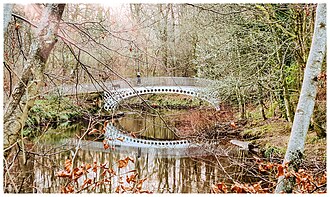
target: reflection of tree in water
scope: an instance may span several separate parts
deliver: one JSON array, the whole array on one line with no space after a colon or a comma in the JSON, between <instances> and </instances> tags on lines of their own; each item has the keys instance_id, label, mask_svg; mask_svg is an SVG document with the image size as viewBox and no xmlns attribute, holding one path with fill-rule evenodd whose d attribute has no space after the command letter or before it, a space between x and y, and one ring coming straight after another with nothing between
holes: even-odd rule
<instances>
[{"instance_id":1,"label":"reflection of tree in water","mask_svg":"<svg viewBox=\"0 0 330 197\"><path fill-rule=\"evenodd\" d=\"M156 193L201 193L210 192L210 186L215 183L222 182L230 183L230 180L223 169L234 179L245 179L249 180L247 174L247 170L242 170L241 163L246 162L246 159L241 160L233 155L227 157L217 158L221 162L222 168L214 156L208 156L192 158L171 158L159 150L154 152L150 149L143 149L140 155L137 148L121 147L117 147L115 151L111 150L104 150L101 142L85 141L90 144L97 143L101 144L99 148L95 145L89 146L84 149L79 150L75 160L75 166L79 166L85 163L92 163L95 161L99 163L103 163L107 162L110 166L115 165L117 161L126 157L130 156L134 159L135 163L129 163L127 167L122 169L118 169L114 167L118 175L123 175L124 181L126 177L124 173L130 170L136 169L138 174L138 179L149 178L143 184L143 188L154 191ZM50 146L46 147L39 146L37 151L41 153L45 152L50 155L46 157L36 156L34 161L35 187L39 190L47 193L58 192L65 181L56 177L56 172L63 168L64 161L72 156L69 150L55 155L51 154L60 151L54 149L50 151ZM115 177L110 185L103 185L94 192L108 193L113 192L118 184L118 177ZM101 179L100 175L102 171L98 170L95 175L95 179ZM83 178L78 181L83 182Z\"/></svg>"},{"instance_id":2,"label":"reflection of tree in water","mask_svg":"<svg viewBox=\"0 0 330 197\"><path fill-rule=\"evenodd\" d=\"M131 114L127 114L122 118L119 120L115 122L116 127L122 131L136 134L141 135L138 137L146 138L163 140L170 139L177 139L175 135L172 130L168 128L168 124L163 121L158 115L153 114L144 112L145 113Z\"/></svg>"}]
</instances>

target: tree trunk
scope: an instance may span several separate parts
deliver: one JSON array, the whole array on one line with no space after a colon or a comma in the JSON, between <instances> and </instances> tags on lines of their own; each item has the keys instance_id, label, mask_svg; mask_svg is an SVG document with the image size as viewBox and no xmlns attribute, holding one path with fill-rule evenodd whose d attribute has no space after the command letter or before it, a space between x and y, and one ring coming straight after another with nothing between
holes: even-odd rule
<instances>
[{"instance_id":1,"label":"tree trunk","mask_svg":"<svg viewBox=\"0 0 330 197\"><path fill-rule=\"evenodd\" d=\"M311 48L308 59L305 71L304 76L302 87L299 100L294 118L290 139L286 153L284 163L289 162L290 167L295 165L299 167L299 160L301 159L304 148L305 141L315 103L315 99L317 91L317 78L320 73L323 60L325 55L326 47L326 4L318 4L316 12L316 16L314 32ZM285 192L290 192L292 189L292 183L288 180L284 179L284 175L278 178L278 184L275 191L276 193Z\"/></svg>"},{"instance_id":2,"label":"tree trunk","mask_svg":"<svg viewBox=\"0 0 330 197\"><path fill-rule=\"evenodd\" d=\"M293 122L294 116L294 115L292 107L290 100L290 97L288 88L285 77L283 77L282 81L283 85L282 86L283 90L283 94L284 102L286 113L287 120L291 123Z\"/></svg>"},{"instance_id":3,"label":"tree trunk","mask_svg":"<svg viewBox=\"0 0 330 197\"><path fill-rule=\"evenodd\" d=\"M260 110L263 120L266 120L267 118L265 112L265 105L263 101L262 88L260 84L258 82L258 101L260 106Z\"/></svg>"},{"instance_id":4,"label":"tree trunk","mask_svg":"<svg viewBox=\"0 0 330 197\"><path fill-rule=\"evenodd\" d=\"M245 101L243 97L245 96L242 94L241 93L242 90L237 86L236 87L236 95L238 103L239 111L239 115L240 119L246 119L245 103Z\"/></svg>"},{"instance_id":5,"label":"tree trunk","mask_svg":"<svg viewBox=\"0 0 330 197\"><path fill-rule=\"evenodd\" d=\"M11 97L5 109L4 116L4 149L8 148L20 138L20 132L26 122L29 109L32 107L42 85L44 80L44 76L43 74L48 57L55 44L57 41L57 33L65 4L47 4L43 11L39 24L39 26L36 30L34 43L32 43L27 61L23 68L22 75L18 84L15 88Z\"/></svg>"},{"instance_id":6,"label":"tree trunk","mask_svg":"<svg viewBox=\"0 0 330 197\"><path fill-rule=\"evenodd\" d=\"M169 70L168 65L168 15L169 13L167 4L163 10L163 6L164 5L160 4L158 9L159 9L161 17L161 19L159 25L159 29L161 45L161 49L162 63L165 69L168 70ZM170 70L167 74L171 76L173 75L171 68Z\"/></svg>"}]
</instances>

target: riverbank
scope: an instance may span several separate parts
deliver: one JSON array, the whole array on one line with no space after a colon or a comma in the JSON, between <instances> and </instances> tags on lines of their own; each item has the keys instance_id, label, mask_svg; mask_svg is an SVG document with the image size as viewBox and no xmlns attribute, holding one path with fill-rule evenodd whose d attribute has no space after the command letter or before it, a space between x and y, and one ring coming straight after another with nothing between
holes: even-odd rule
<instances>
[{"instance_id":1,"label":"riverbank","mask_svg":"<svg viewBox=\"0 0 330 197\"><path fill-rule=\"evenodd\" d=\"M100 96L97 94L92 94L88 95L81 95L69 97L50 96L46 96L36 100L34 106L30 110L27 121L23 130L23 136L32 139L39 136L44 132L50 127L60 127L64 128L69 127L74 124L78 122L88 122L91 116L96 119L101 116L102 107L100 104Z\"/></svg>"},{"instance_id":2,"label":"riverbank","mask_svg":"<svg viewBox=\"0 0 330 197\"><path fill-rule=\"evenodd\" d=\"M291 132L291 124L285 120L281 118L270 118L266 120L254 121L247 124L242 132L240 132L240 136L246 141L259 146L262 152L264 157L270 159L274 160L281 161L284 157L289 140ZM305 143L304 156L304 164L310 168L325 168L326 164L326 138L319 138L315 130L310 129L307 134Z\"/></svg>"},{"instance_id":3,"label":"riverbank","mask_svg":"<svg viewBox=\"0 0 330 197\"><path fill-rule=\"evenodd\" d=\"M194 142L200 142L204 143L208 156L200 155L190 159L200 162L208 161L213 168L218 168L223 165L227 166L224 171L235 180L244 183L256 183L263 180L268 180L262 183L262 187L270 188L272 192L277 179L275 168L271 172L260 171L260 163L255 162L258 157L266 163L271 162L275 165L280 165L284 156L287 144L291 131L289 123L282 118L268 118L266 121L259 117L257 109L251 108L248 112L248 117L243 120L239 119L237 110L229 106L221 106L221 111L215 111L215 109L209 106L199 106L195 108L180 110L170 110L166 105L160 107L164 110L157 110L156 114L154 110L148 111L144 111L140 108L128 109L122 113L124 117L114 120L124 125L123 131L129 131L130 126L132 126L132 132L141 131L142 134L162 139L168 138L173 139L164 129L168 126L175 130L180 139L189 139ZM34 116L42 115L44 117L49 117L45 114L52 114L51 119L38 117L44 120L58 122L61 125L69 124L71 120L83 121L88 115L93 118L94 123L92 128L99 130L97 123L103 125L104 120L98 118L100 114L110 114L101 108L97 108L92 103L85 102L79 105L73 104L74 101L66 97L66 100L42 101L38 101L33 111ZM311 174L326 173L326 138L318 138L315 131L311 130L308 134L306 142L305 157L302 167ZM50 128L43 135L43 140L48 142L57 141L63 139L82 136L86 129L87 125L72 125L72 128L66 127L54 129ZM240 145L247 147L253 151L246 150L242 151ZM149 114L150 120L144 117L138 118L144 114ZM190 108L186 99L181 103L186 103L185 107ZM93 142L99 136L90 136ZM215 146L209 144L212 142L221 142ZM233 183L229 181L227 187L232 187ZM146 128L153 128L153 131L147 131ZM228 181L228 175L222 178ZM165 121L160 120L160 113ZM45 123L39 127L41 128L45 127ZM90 107L91 111L80 111L89 109ZM159 126L159 130L154 129ZM231 145L231 141L236 142ZM151 98L148 102L152 102ZM120 112L121 108L116 112Z\"/></svg>"},{"instance_id":4,"label":"riverbank","mask_svg":"<svg viewBox=\"0 0 330 197\"><path fill-rule=\"evenodd\" d=\"M291 131L291 124L282 118L277 117L264 120L261 117L257 108L250 107L248 118L243 120L239 119L238 111L230 106L221 106L221 111L216 111L205 103L197 99L181 95L157 95L144 95L143 101L139 98L131 98L129 107L142 110L143 106L148 107L143 102L147 102L151 107L161 109L186 109L187 111L179 115L175 115L168 123L169 126L175 128L177 135L181 138L187 138L196 141L215 140L222 141L239 140L251 143L258 148L261 156L268 159L280 161L284 156L290 135ZM51 124L56 124L64 127L78 121L88 121L88 116L103 117L108 114L102 109L97 96L89 96L86 102L77 103L68 97L64 98L49 97L37 101L31 112L23 134L30 137L38 136L42 131L44 127L48 127ZM326 138L319 138L315 130L311 129L308 131L305 148L305 160L310 162L325 163L326 159Z\"/></svg>"},{"instance_id":5,"label":"riverbank","mask_svg":"<svg viewBox=\"0 0 330 197\"><path fill-rule=\"evenodd\" d=\"M268 160L281 163L286 151L291 132L291 124L283 118L277 117L264 120L260 117L256 116L257 110L249 110L250 116L246 119L240 121L237 110L228 107L222 107L221 111L217 112L212 109L196 110L190 110L190 112L183 116L173 121L176 128L180 136L193 139L197 141L213 140L224 141L228 142L233 139L247 142L258 148L259 156ZM326 138L321 138L317 136L317 132L312 128L308 131L305 144L304 159L303 166L312 170L320 169L325 170L326 162Z\"/></svg>"}]
</instances>

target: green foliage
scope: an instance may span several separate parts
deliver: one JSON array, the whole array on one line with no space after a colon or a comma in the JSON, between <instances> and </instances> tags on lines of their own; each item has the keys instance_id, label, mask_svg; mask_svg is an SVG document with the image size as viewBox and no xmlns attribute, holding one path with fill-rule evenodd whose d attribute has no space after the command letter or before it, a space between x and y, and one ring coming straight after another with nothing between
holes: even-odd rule
<instances>
[{"instance_id":1,"label":"green foliage","mask_svg":"<svg viewBox=\"0 0 330 197\"><path fill-rule=\"evenodd\" d=\"M278 102L274 102L270 104L268 111L266 116L269 117L273 117L273 116L275 113L276 109L278 106Z\"/></svg>"},{"instance_id":2,"label":"green foliage","mask_svg":"<svg viewBox=\"0 0 330 197\"><path fill-rule=\"evenodd\" d=\"M310 137L309 138L308 135L306 140L308 143L315 144L321 139L323 139L317 136L314 136Z\"/></svg>"},{"instance_id":3,"label":"green foliage","mask_svg":"<svg viewBox=\"0 0 330 197\"><path fill-rule=\"evenodd\" d=\"M161 106L173 108L188 107L199 107L202 102L201 100L193 98L189 98L185 97L181 98L175 98L168 96L160 96L162 97L157 97L159 98L151 102L156 105Z\"/></svg>"},{"instance_id":4,"label":"green foliage","mask_svg":"<svg viewBox=\"0 0 330 197\"><path fill-rule=\"evenodd\" d=\"M156 106L168 108L172 108L176 109L177 108L193 108L198 107L202 105L210 105L205 101L203 101L199 99L191 97L174 94L173 95L169 94L155 94L151 95L147 95L143 96L144 100L145 100L152 106ZM140 98L135 97L130 99L129 100L129 104L133 105L137 104L139 105L143 103Z\"/></svg>"},{"instance_id":5,"label":"green foliage","mask_svg":"<svg viewBox=\"0 0 330 197\"><path fill-rule=\"evenodd\" d=\"M252 121L256 120L260 120L263 119L262 116L260 109L260 106L259 106L255 108L254 109L247 112L248 113L248 117L252 119Z\"/></svg>"},{"instance_id":6,"label":"green foliage","mask_svg":"<svg viewBox=\"0 0 330 197\"><path fill-rule=\"evenodd\" d=\"M41 124L39 123L46 121L51 121L60 122L67 121L72 117L79 115L79 111L75 106L71 104L69 98L64 98L60 99L55 97L56 98L54 98L49 97L44 100L37 100L35 104L30 111L30 118L39 120L39 121L35 123Z\"/></svg>"},{"instance_id":7,"label":"green foliage","mask_svg":"<svg viewBox=\"0 0 330 197\"><path fill-rule=\"evenodd\" d=\"M43 127L49 124L53 125L64 124L68 125L70 121L82 115L81 111L79 108L72 104L69 98L63 98L47 96L45 99L36 101L34 106L31 109L27 120L26 125L23 131L23 136L32 137L38 136L41 131L42 133L42 127Z\"/></svg>"},{"instance_id":8,"label":"green foliage","mask_svg":"<svg viewBox=\"0 0 330 197\"><path fill-rule=\"evenodd\" d=\"M284 155L286 151L286 148L284 148L273 146L268 144L265 146L264 157L269 158L282 158Z\"/></svg>"},{"instance_id":9,"label":"green foliage","mask_svg":"<svg viewBox=\"0 0 330 197\"><path fill-rule=\"evenodd\" d=\"M242 133L243 137L248 138L252 138L254 139L264 137L265 134L269 134L277 132L282 132L283 130L285 131L289 129L290 128L286 128L286 125L288 124L283 125L283 123L271 122L272 123L262 125L260 126L254 126L253 128L244 130Z\"/></svg>"},{"instance_id":10,"label":"green foliage","mask_svg":"<svg viewBox=\"0 0 330 197\"><path fill-rule=\"evenodd\" d=\"M252 139L257 139L263 136L264 133L268 131L267 130L268 126L266 125L262 126L264 127L258 127L250 129L247 129L242 132L242 136L245 138Z\"/></svg>"},{"instance_id":11,"label":"green foliage","mask_svg":"<svg viewBox=\"0 0 330 197\"><path fill-rule=\"evenodd\" d=\"M295 87L297 82L298 83L299 83L298 78L299 66L297 63L294 63L289 66L286 66L284 70L284 71L286 75L286 82L289 87Z\"/></svg>"}]
</instances>

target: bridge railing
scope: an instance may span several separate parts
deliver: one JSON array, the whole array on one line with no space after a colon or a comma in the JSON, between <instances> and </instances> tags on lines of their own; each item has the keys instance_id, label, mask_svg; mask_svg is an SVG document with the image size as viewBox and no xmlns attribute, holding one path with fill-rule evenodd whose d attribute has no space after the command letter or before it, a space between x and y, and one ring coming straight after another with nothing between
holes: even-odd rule
<instances>
[{"instance_id":1,"label":"bridge railing","mask_svg":"<svg viewBox=\"0 0 330 197\"><path fill-rule=\"evenodd\" d=\"M179 77L143 77L145 78L140 78L140 80L137 79L139 78L130 78L125 80L127 81L120 80L116 80L111 82L113 88L130 88L130 85L134 87L139 86L188 86L201 87L205 87L210 84L211 80L197 78Z\"/></svg>"},{"instance_id":2,"label":"bridge railing","mask_svg":"<svg viewBox=\"0 0 330 197\"><path fill-rule=\"evenodd\" d=\"M214 82L211 80L199 78L177 77L144 77L139 80L136 78L130 78L123 80L116 80L91 84L63 85L59 87L54 88L53 92L59 91L63 95L72 95L84 93L100 92L105 91L109 91L117 89L136 87L157 86L182 86L203 87L207 87Z\"/></svg>"}]
</instances>

